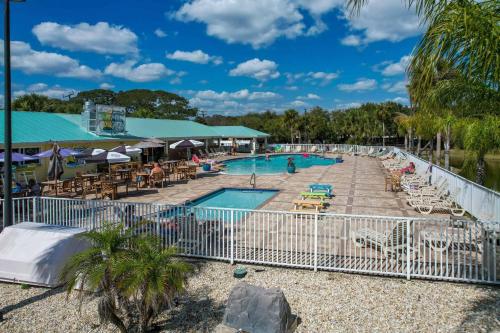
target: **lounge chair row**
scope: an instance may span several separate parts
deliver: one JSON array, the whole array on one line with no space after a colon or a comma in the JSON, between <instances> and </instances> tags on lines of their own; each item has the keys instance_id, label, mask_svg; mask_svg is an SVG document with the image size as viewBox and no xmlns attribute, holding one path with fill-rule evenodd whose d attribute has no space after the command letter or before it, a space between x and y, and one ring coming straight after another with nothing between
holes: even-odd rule
<instances>
[{"instance_id":1,"label":"lounge chair row","mask_svg":"<svg viewBox=\"0 0 500 333\"><path fill-rule=\"evenodd\" d=\"M407 204L416 209L419 213L427 215L436 212L447 212L455 216L464 216L465 210L457 204L457 198L460 192L460 187L450 192L448 188L448 184L446 178L438 179L432 184L429 182L431 174L427 172L423 175L417 174L411 162L402 154L389 153L380 157L382 165L393 175L398 174L400 178L400 188L407 193ZM413 168L411 173L402 172Z\"/></svg>"}]
</instances>

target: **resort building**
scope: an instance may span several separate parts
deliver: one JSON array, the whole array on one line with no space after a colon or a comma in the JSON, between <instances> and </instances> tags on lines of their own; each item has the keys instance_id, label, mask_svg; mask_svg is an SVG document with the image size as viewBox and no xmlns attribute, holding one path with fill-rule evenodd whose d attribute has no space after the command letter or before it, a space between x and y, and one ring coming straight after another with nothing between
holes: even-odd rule
<instances>
[{"instance_id":1,"label":"resort building","mask_svg":"<svg viewBox=\"0 0 500 333\"><path fill-rule=\"evenodd\" d=\"M186 120L152 119L126 117L125 113L116 115L116 110L121 108L113 107L113 117L108 120L101 117L90 117L86 111L81 114L60 114L40 112L25 112L13 111L12 116L13 147L14 151L28 155L33 155L52 148L53 144L57 143L60 147L78 149L93 148L110 149L122 145L133 145L145 139L157 139L164 143L163 156L168 157L170 152L169 145L176 141L187 139L192 139L204 142L206 147L220 147L222 138L238 144L238 139L249 140L253 152L267 143L268 134L242 126L209 126L192 121ZM16 167L16 171L24 175L18 180L22 182L27 175L39 181L46 179L48 159L42 159L23 163ZM84 171L95 167L95 165L80 165L74 168L65 168L65 174L63 178L72 176L76 170ZM4 122L0 122L0 149L3 149ZM110 130L103 129L99 124L110 121ZM3 120L3 111L0 111L0 116ZM108 109L102 112L110 113Z\"/></svg>"}]
</instances>

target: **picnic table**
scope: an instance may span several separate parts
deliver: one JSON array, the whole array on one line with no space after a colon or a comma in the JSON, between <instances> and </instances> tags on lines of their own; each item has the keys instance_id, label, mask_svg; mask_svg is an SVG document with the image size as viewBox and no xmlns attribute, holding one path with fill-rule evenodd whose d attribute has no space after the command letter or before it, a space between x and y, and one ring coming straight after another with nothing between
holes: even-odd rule
<instances>
[{"instance_id":1,"label":"picnic table","mask_svg":"<svg viewBox=\"0 0 500 333\"><path fill-rule=\"evenodd\" d=\"M327 198L329 198L329 195L325 192L301 192L300 194L303 200L304 199L319 199L322 201Z\"/></svg>"},{"instance_id":2,"label":"picnic table","mask_svg":"<svg viewBox=\"0 0 500 333\"><path fill-rule=\"evenodd\" d=\"M332 185L326 184L320 184L317 183L309 185L310 191L311 192L323 192L330 196L332 195L332 189L333 189Z\"/></svg>"},{"instance_id":3,"label":"picnic table","mask_svg":"<svg viewBox=\"0 0 500 333\"><path fill-rule=\"evenodd\" d=\"M294 210L299 211L304 209L305 208L311 208L315 209L316 212L319 212L322 207L323 209L323 201L319 200L307 199L297 199L293 201L294 206Z\"/></svg>"}]
</instances>

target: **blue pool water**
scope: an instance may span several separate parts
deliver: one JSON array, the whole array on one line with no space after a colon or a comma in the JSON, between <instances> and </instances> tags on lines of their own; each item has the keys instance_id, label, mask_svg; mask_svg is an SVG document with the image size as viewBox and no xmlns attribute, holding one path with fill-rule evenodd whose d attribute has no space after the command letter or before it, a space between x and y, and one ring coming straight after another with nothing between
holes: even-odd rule
<instances>
[{"instance_id":1,"label":"blue pool water","mask_svg":"<svg viewBox=\"0 0 500 333\"><path fill-rule=\"evenodd\" d=\"M330 165L335 164L335 159L325 158L321 156L310 154L307 157L301 154L282 154L278 155L271 155L270 160L266 160L264 156L252 157L231 160L224 162L226 166L225 172L228 174L237 175L249 175L253 173L260 174L272 174L287 173L287 162L289 157L293 158L297 169L306 168L318 165Z\"/></svg>"},{"instance_id":2,"label":"blue pool water","mask_svg":"<svg viewBox=\"0 0 500 333\"><path fill-rule=\"evenodd\" d=\"M260 206L275 195L277 194L278 190L243 189L229 188L225 188L211 193L189 202L187 206L196 207L210 207L244 209L254 209Z\"/></svg>"}]
</instances>

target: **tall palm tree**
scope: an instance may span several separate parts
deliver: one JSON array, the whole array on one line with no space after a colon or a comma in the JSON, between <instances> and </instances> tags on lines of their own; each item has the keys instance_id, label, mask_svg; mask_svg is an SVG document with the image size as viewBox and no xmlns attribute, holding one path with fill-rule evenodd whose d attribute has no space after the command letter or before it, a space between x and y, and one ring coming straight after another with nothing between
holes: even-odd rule
<instances>
[{"instance_id":1,"label":"tall palm tree","mask_svg":"<svg viewBox=\"0 0 500 333\"><path fill-rule=\"evenodd\" d=\"M294 138L298 130L299 126L300 117L298 112L294 109L290 109L285 111L284 116L284 122L285 126L289 129L290 133L291 143L292 145L294 142Z\"/></svg>"},{"instance_id":2,"label":"tall palm tree","mask_svg":"<svg viewBox=\"0 0 500 333\"><path fill-rule=\"evenodd\" d=\"M464 143L466 149L473 152L475 154L476 164L476 183L483 185L486 178L485 157L486 153L493 150L498 150L500 146L500 118L492 116L487 116L482 120L471 120L465 132Z\"/></svg>"},{"instance_id":3,"label":"tall palm tree","mask_svg":"<svg viewBox=\"0 0 500 333\"><path fill-rule=\"evenodd\" d=\"M486 0L482 1L470 0L405 0L407 7L415 9L417 13L428 26L426 33L413 52L413 57L408 70L411 81L415 81L416 88L414 92L418 95L427 91L432 82L434 75L434 70L439 62L449 63L460 72L465 79L469 81L481 82L491 87L499 88L500 78L500 50L499 46L500 31L499 18L500 4L498 0ZM360 9L371 0L347 0L347 4L353 15L359 14Z\"/></svg>"}]
</instances>

